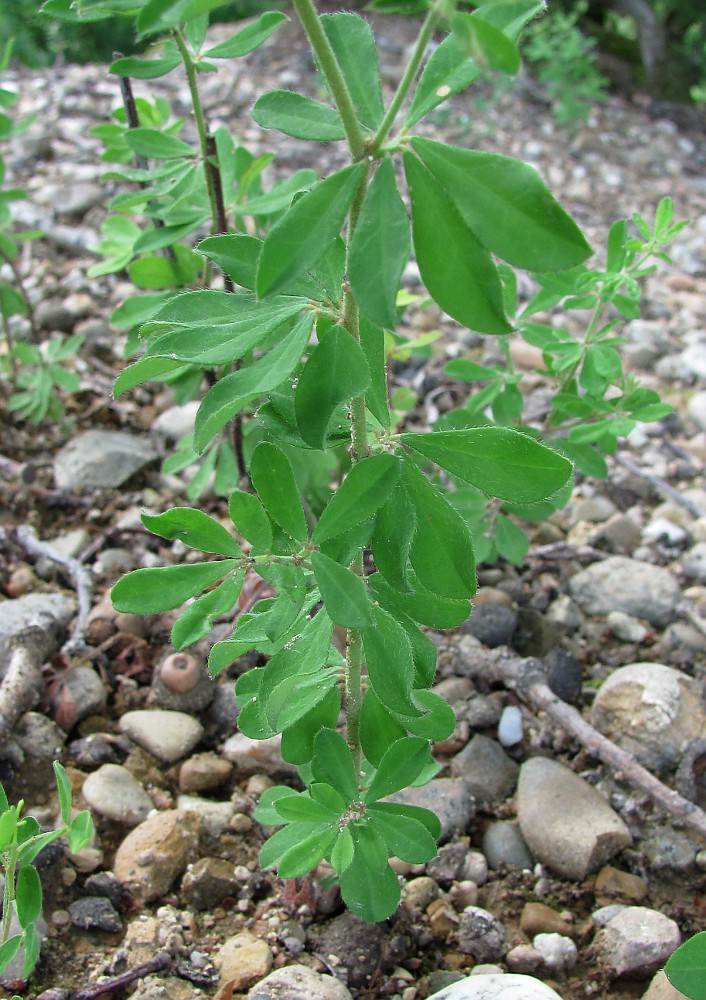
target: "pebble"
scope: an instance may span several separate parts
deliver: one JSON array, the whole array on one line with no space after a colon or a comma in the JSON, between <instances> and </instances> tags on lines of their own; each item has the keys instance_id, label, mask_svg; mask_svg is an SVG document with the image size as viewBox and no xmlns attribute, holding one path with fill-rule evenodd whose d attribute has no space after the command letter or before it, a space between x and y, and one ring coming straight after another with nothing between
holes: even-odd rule
<instances>
[{"instance_id":1,"label":"pebble","mask_svg":"<svg viewBox=\"0 0 706 1000\"><path fill-rule=\"evenodd\" d=\"M498 699L487 695L477 695L467 702L464 713L465 718L471 728L478 729L487 729L496 725L499 721L502 710Z\"/></svg>"},{"instance_id":2,"label":"pebble","mask_svg":"<svg viewBox=\"0 0 706 1000\"><path fill-rule=\"evenodd\" d=\"M169 810L151 816L130 832L118 847L113 867L116 878L141 904L158 899L166 893L174 881L185 869L197 847L201 820L195 813Z\"/></svg>"},{"instance_id":3,"label":"pebble","mask_svg":"<svg viewBox=\"0 0 706 1000\"><path fill-rule=\"evenodd\" d=\"M202 711L209 706L215 695L216 685L208 673L203 662L195 655L179 652L167 656L153 673L150 701L165 709L195 713Z\"/></svg>"},{"instance_id":4,"label":"pebble","mask_svg":"<svg viewBox=\"0 0 706 1000\"><path fill-rule=\"evenodd\" d=\"M522 714L519 708L513 705L509 705L504 708L499 721L498 728L498 741L504 747L510 747L515 746L521 743L523 738L523 727Z\"/></svg>"},{"instance_id":5,"label":"pebble","mask_svg":"<svg viewBox=\"0 0 706 1000\"><path fill-rule=\"evenodd\" d=\"M229 985L233 992L242 992L261 980L270 972L273 962L273 953L267 942L255 936L247 930L227 939L219 948L214 957L214 961L219 973L219 986Z\"/></svg>"},{"instance_id":6,"label":"pebble","mask_svg":"<svg viewBox=\"0 0 706 1000\"><path fill-rule=\"evenodd\" d=\"M483 836L483 851L490 867L495 870L500 869L503 865L507 865L525 870L533 867L534 861L517 823L511 821L499 820L491 823L486 829Z\"/></svg>"},{"instance_id":7,"label":"pebble","mask_svg":"<svg viewBox=\"0 0 706 1000\"><path fill-rule=\"evenodd\" d=\"M509 973L505 974L482 974L469 977L453 984L432 995L428 1000L562 1000L559 994L536 978L524 975Z\"/></svg>"},{"instance_id":8,"label":"pebble","mask_svg":"<svg viewBox=\"0 0 706 1000\"><path fill-rule=\"evenodd\" d=\"M548 758L534 757L521 766L516 799L518 820L524 839L535 857L553 871L569 879L580 881L590 872L598 868L619 851L632 843L632 837L624 822L595 789L564 765Z\"/></svg>"},{"instance_id":9,"label":"pebble","mask_svg":"<svg viewBox=\"0 0 706 1000\"><path fill-rule=\"evenodd\" d=\"M454 842L440 846L436 857L426 864L426 874L431 877L440 885L447 889L457 878L462 877L468 850L463 842Z\"/></svg>"},{"instance_id":10,"label":"pebble","mask_svg":"<svg viewBox=\"0 0 706 1000\"><path fill-rule=\"evenodd\" d=\"M591 724L615 742L623 749L633 754L643 766L659 771L675 768L680 762L687 746L692 740L706 736L706 714L703 704L700 684L684 673L660 663L640 662L627 665L616 670L604 681L595 698L590 713Z\"/></svg>"},{"instance_id":11,"label":"pebble","mask_svg":"<svg viewBox=\"0 0 706 1000\"><path fill-rule=\"evenodd\" d=\"M510 949L505 957L505 962L508 968L511 973L520 973L531 974L535 972L542 966L543 962L542 956L532 945L524 944L520 944Z\"/></svg>"},{"instance_id":12,"label":"pebble","mask_svg":"<svg viewBox=\"0 0 706 1000\"><path fill-rule=\"evenodd\" d=\"M663 970L660 970L655 976L651 982L645 994L643 995L642 1000L689 1000L684 994L675 989L669 981Z\"/></svg>"},{"instance_id":13,"label":"pebble","mask_svg":"<svg viewBox=\"0 0 706 1000\"><path fill-rule=\"evenodd\" d=\"M238 883L235 877L233 864L221 858L208 857L200 859L186 870L181 883L181 891L188 905L198 912L214 909L228 896L236 894Z\"/></svg>"},{"instance_id":14,"label":"pebble","mask_svg":"<svg viewBox=\"0 0 706 1000\"><path fill-rule=\"evenodd\" d=\"M185 793L195 793L211 791L222 786L230 777L233 770L233 764L214 753L203 753L192 756L181 765L179 772L179 786L181 791Z\"/></svg>"},{"instance_id":15,"label":"pebble","mask_svg":"<svg viewBox=\"0 0 706 1000\"><path fill-rule=\"evenodd\" d=\"M65 492L76 490L83 492L95 489L109 489L119 487L135 473L157 458L156 449L148 439L123 432L98 430L89 430L71 439L56 455L54 461L54 478L58 489Z\"/></svg>"},{"instance_id":16,"label":"pebble","mask_svg":"<svg viewBox=\"0 0 706 1000\"><path fill-rule=\"evenodd\" d=\"M497 741L477 733L471 740L450 762L450 772L455 777L463 778L479 806L497 805L513 794L516 784L519 767L504 751Z\"/></svg>"},{"instance_id":17,"label":"pebble","mask_svg":"<svg viewBox=\"0 0 706 1000\"><path fill-rule=\"evenodd\" d=\"M579 629L583 621L583 614L575 601L568 595L560 595L552 603L547 610L546 617L568 635Z\"/></svg>"},{"instance_id":18,"label":"pebble","mask_svg":"<svg viewBox=\"0 0 706 1000\"><path fill-rule=\"evenodd\" d=\"M222 802L209 800L199 797L181 794L177 799L177 808L185 812L196 813L201 819L204 831L214 837L218 837L229 828L230 822L233 815L233 807L230 801Z\"/></svg>"},{"instance_id":19,"label":"pebble","mask_svg":"<svg viewBox=\"0 0 706 1000\"><path fill-rule=\"evenodd\" d=\"M54 627L57 632L56 649L60 644L57 633L67 627L74 614L76 606L74 599L57 593L36 593L9 600L0 601L0 678L5 674L9 661L11 642L26 628L35 625L45 630Z\"/></svg>"},{"instance_id":20,"label":"pebble","mask_svg":"<svg viewBox=\"0 0 706 1000\"><path fill-rule=\"evenodd\" d=\"M474 606L472 613L462 627L463 631L475 637L487 647L492 648L510 643L517 624L517 614L513 609L504 604L480 603Z\"/></svg>"},{"instance_id":21,"label":"pebble","mask_svg":"<svg viewBox=\"0 0 706 1000\"><path fill-rule=\"evenodd\" d=\"M411 787L391 796L390 801L427 808L436 814L441 824L441 841L446 840L454 834L463 834L475 812L475 803L464 780L460 778L436 778L421 787Z\"/></svg>"},{"instance_id":22,"label":"pebble","mask_svg":"<svg viewBox=\"0 0 706 1000\"><path fill-rule=\"evenodd\" d=\"M680 831L667 827L653 827L641 844L641 850L650 867L654 871L669 872L687 872L695 865L698 846L688 835Z\"/></svg>"},{"instance_id":23,"label":"pebble","mask_svg":"<svg viewBox=\"0 0 706 1000\"><path fill-rule=\"evenodd\" d=\"M123 929L121 918L108 898L102 897L93 897L89 896L71 903L68 908L72 924L79 929L88 930L99 930L110 933L118 933Z\"/></svg>"},{"instance_id":24,"label":"pebble","mask_svg":"<svg viewBox=\"0 0 706 1000\"><path fill-rule=\"evenodd\" d=\"M62 675L60 687L53 701L54 716L58 724L68 731L79 722L91 715L101 712L107 703L108 692L98 673L92 668L85 666L77 666L69 669Z\"/></svg>"},{"instance_id":25,"label":"pebble","mask_svg":"<svg viewBox=\"0 0 706 1000\"><path fill-rule=\"evenodd\" d=\"M533 947L540 954L545 965L553 972L565 973L569 971L576 965L578 958L578 953L576 945L570 938L558 933L539 933L533 939Z\"/></svg>"},{"instance_id":26,"label":"pebble","mask_svg":"<svg viewBox=\"0 0 706 1000\"><path fill-rule=\"evenodd\" d=\"M105 191L102 185L89 182L80 182L62 186L55 194L55 204L61 215L80 217L84 216L91 208L103 204L105 200Z\"/></svg>"},{"instance_id":27,"label":"pebble","mask_svg":"<svg viewBox=\"0 0 706 1000\"><path fill-rule=\"evenodd\" d=\"M698 542L682 557L682 571L685 576L700 583L706 582L706 542Z\"/></svg>"},{"instance_id":28,"label":"pebble","mask_svg":"<svg viewBox=\"0 0 706 1000\"><path fill-rule=\"evenodd\" d=\"M627 643L642 643L646 638L648 634L648 630L637 618L620 611L611 611L606 618L606 625L614 636L620 640Z\"/></svg>"},{"instance_id":29,"label":"pebble","mask_svg":"<svg viewBox=\"0 0 706 1000\"><path fill-rule=\"evenodd\" d=\"M37 712L26 712L21 717L15 729L15 738L17 743L27 756L31 758L47 760L51 761L60 757L66 738L65 732L50 719Z\"/></svg>"},{"instance_id":30,"label":"pebble","mask_svg":"<svg viewBox=\"0 0 706 1000\"><path fill-rule=\"evenodd\" d=\"M425 875L410 880L402 889L401 900L403 907L415 913L420 913L426 910L431 901L437 898L439 893L439 886L432 877Z\"/></svg>"},{"instance_id":31,"label":"pebble","mask_svg":"<svg viewBox=\"0 0 706 1000\"><path fill-rule=\"evenodd\" d=\"M687 414L699 430L706 431L706 391L701 391L693 394L689 399L687 403Z\"/></svg>"},{"instance_id":32,"label":"pebble","mask_svg":"<svg viewBox=\"0 0 706 1000\"><path fill-rule=\"evenodd\" d=\"M598 932L594 941L594 949L615 978L646 979L653 975L666 961L681 943L681 936L679 928L675 921L658 911L640 906L624 908Z\"/></svg>"},{"instance_id":33,"label":"pebble","mask_svg":"<svg viewBox=\"0 0 706 1000\"><path fill-rule=\"evenodd\" d=\"M263 740L256 740L246 736L242 733L237 733L226 740L222 748L222 755L235 766L238 780L254 775L262 773L269 775L297 775L297 770L294 766L283 761L281 754L281 736L279 735Z\"/></svg>"},{"instance_id":34,"label":"pebble","mask_svg":"<svg viewBox=\"0 0 706 1000\"><path fill-rule=\"evenodd\" d=\"M105 764L87 777L83 785L82 793L88 805L101 816L132 827L137 826L146 819L153 808L153 803L142 786L124 766L113 764Z\"/></svg>"},{"instance_id":35,"label":"pebble","mask_svg":"<svg viewBox=\"0 0 706 1000\"><path fill-rule=\"evenodd\" d=\"M570 924L555 910L546 904L539 902L527 902L523 908L520 918L520 928L526 936L532 938L539 934L553 934L568 936L570 932Z\"/></svg>"},{"instance_id":36,"label":"pebble","mask_svg":"<svg viewBox=\"0 0 706 1000\"><path fill-rule=\"evenodd\" d=\"M112 872L103 871L89 876L84 883L84 888L85 892L93 896L99 896L108 899L116 910L120 909L124 898L124 891L122 886Z\"/></svg>"},{"instance_id":37,"label":"pebble","mask_svg":"<svg viewBox=\"0 0 706 1000\"><path fill-rule=\"evenodd\" d=\"M204 1000L204 994L202 990L195 987L183 979L172 976L161 977L151 976L142 979L140 984L134 992L130 994L130 1000Z\"/></svg>"},{"instance_id":38,"label":"pebble","mask_svg":"<svg viewBox=\"0 0 706 1000\"><path fill-rule=\"evenodd\" d=\"M581 667L575 658L569 651L560 647L556 647L547 654L544 660L544 668L547 673L547 684L551 691L563 701L569 704L576 704L582 691L583 679Z\"/></svg>"},{"instance_id":39,"label":"pebble","mask_svg":"<svg viewBox=\"0 0 706 1000\"><path fill-rule=\"evenodd\" d=\"M462 953L471 955L476 961L485 962L502 961L508 949L507 935L502 924L492 913L478 906L468 906L462 911L460 926L458 932L458 948Z\"/></svg>"},{"instance_id":40,"label":"pebble","mask_svg":"<svg viewBox=\"0 0 706 1000\"><path fill-rule=\"evenodd\" d=\"M244 1000L319 1000L353 1000L352 995L346 986L333 976L321 974L304 965L289 965L272 972L251 989Z\"/></svg>"},{"instance_id":41,"label":"pebble","mask_svg":"<svg viewBox=\"0 0 706 1000\"><path fill-rule=\"evenodd\" d=\"M200 740L203 734L203 727L194 717L185 713L165 710L139 710L128 712L120 718L119 729L136 743L162 761L168 763L173 763L182 758L192 750Z\"/></svg>"},{"instance_id":42,"label":"pebble","mask_svg":"<svg viewBox=\"0 0 706 1000\"><path fill-rule=\"evenodd\" d=\"M606 615L615 610L648 620L653 625L663 627L675 618L677 604L681 598L681 590L675 577L666 569L621 556L613 556L593 564L576 574L570 581L570 591L585 613L593 615Z\"/></svg>"},{"instance_id":43,"label":"pebble","mask_svg":"<svg viewBox=\"0 0 706 1000\"><path fill-rule=\"evenodd\" d=\"M334 956L337 961L336 966L341 972L341 976L352 989L361 989L369 983L381 961L384 924L369 923L362 921L348 912L343 912L319 928L311 928L309 932L314 942L313 952L327 956ZM430 904L433 906L442 901L438 900Z\"/></svg>"},{"instance_id":44,"label":"pebble","mask_svg":"<svg viewBox=\"0 0 706 1000\"><path fill-rule=\"evenodd\" d=\"M605 866L597 875L594 888L596 899L600 904L605 905L616 899L632 903L638 903L645 899L648 893L648 886L644 879L631 873L620 870L611 866Z\"/></svg>"}]
</instances>

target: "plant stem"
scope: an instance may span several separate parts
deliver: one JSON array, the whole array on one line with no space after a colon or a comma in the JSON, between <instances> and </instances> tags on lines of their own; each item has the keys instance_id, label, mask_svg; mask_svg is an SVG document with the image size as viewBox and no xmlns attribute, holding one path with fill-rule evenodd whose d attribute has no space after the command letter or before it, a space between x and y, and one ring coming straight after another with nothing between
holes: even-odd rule
<instances>
[{"instance_id":1,"label":"plant stem","mask_svg":"<svg viewBox=\"0 0 706 1000\"><path fill-rule=\"evenodd\" d=\"M344 703L346 722L346 733L347 743L352 755L357 780L359 780L362 760L362 751L360 739L360 719L363 695L362 680L363 647L361 630L356 629L348 630L347 639L344 690L345 698ZM362 552L353 568L363 576L363 559Z\"/></svg>"},{"instance_id":2,"label":"plant stem","mask_svg":"<svg viewBox=\"0 0 706 1000\"><path fill-rule=\"evenodd\" d=\"M312 0L293 0L293 4L339 111L353 161L359 161L365 154L365 140L350 93L337 58L323 28L317 11Z\"/></svg>"},{"instance_id":3,"label":"plant stem","mask_svg":"<svg viewBox=\"0 0 706 1000\"><path fill-rule=\"evenodd\" d=\"M199 140L199 144L203 161L207 189L211 208L212 224L212 233L217 234L219 222L218 207L208 140L209 136L198 87L196 68L181 31L176 29L174 35L185 69L192 102L194 117L196 124Z\"/></svg>"},{"instance_id":4,"label":"plant stem","mask_svg":"<svg viewBox=\"0 0 706 1000\"><path fill-rule=\"evenodd\" d=\"M379 149L387 136L402 105L413 83L422 62L426 48L432 37L435 29L441 18L445 4L443 0L438 0L427 13L414 48L394 96L380 125L374 140L374 148Z\"/></svg>"}]
</instances>

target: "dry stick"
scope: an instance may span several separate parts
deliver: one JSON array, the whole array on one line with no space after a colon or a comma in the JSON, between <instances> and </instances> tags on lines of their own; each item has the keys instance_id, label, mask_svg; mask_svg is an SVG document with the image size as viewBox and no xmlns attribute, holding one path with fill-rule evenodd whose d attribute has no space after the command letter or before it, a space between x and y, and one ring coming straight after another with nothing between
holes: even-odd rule
<instances>
[{"instance_id":1,"label":"dry stick","mask_svg":"<svg viewBox=\"0 0 706 1000\"><path fill-rule=\"evenodd\" d=\"M518 695L543 711L581 743L589 753L598 757L611 768L622 773L627 780L646 794L658 805L706 839L706 813L696 805L665 785L636 761L633 755L624 751L585 721L578 711L557 697L550 689L536 659L523 659L498 651L493 651L478 664L477 673L487 679L498 681L513 689Z\"/></svg>"},{"instance_id":2,"label":"dry stick","mask_svg":"<svg viewBox=\"0 0 706 1000\"><path fill-rule=\"evenodd\" d=\"M24 629L12 640L9 666L0 686L0 745L7 739L22 715L36 706L40 697L42 686L42 667L45 661L53 652L58 644L56 640L56 628L52 622L49 626L31 625Z\"/></svg>"},{"instance_id":3,"label":"dry stick","mask_svg":"<svg viewBox=\"0 0 706 1000\"><path fill-rule=\"evenodd\" d=\"M48 989L37 996L37 1000L93 1000L105 994L131 984L136 980L152 973L169 969L172 963L171 957L166 952L161 952L148 961L126 972L97 984L79 990Z\"/></svg>"},{"instance_id":4,"label":"dry stick","mask_svg":"<svg viewBox=\"0 0 706 1000\"><path fill-rule=\"evenodd\" d=\"M93 583L90 571L75 559L65 555L49 544L38 540L33 530L27 526L20 526L15 531L15 538L19 545L29 554L35 556L44 556L67 570L77 594L78 608L71 636L62 648L62 652L69 654L81 652L85 647L85 637L92 600Z\"/></svg>"},{"instance_id":5,"label":"dry stick","mask_svg":"<svg viewBox=\"0 0 706 1000\"><path fill-rule=\"evenodd\" d=\"M650 483L657 493L686 510L695 518L701 518L706 516L706 512L700 509L698 505L685 496L660 477L641 468L628 457L622 453L618 453L614 457L617 462L629 471Z\"/></svg>"}]
</instances>

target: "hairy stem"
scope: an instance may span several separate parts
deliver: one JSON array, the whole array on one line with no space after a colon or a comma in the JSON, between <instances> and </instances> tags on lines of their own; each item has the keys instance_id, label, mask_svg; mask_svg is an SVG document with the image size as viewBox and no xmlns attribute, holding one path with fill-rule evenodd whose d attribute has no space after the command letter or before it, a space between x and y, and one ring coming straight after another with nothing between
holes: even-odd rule
<instances>
[{"instance_id":1,"label":"hairy stem","mask_svg":"<svg viewBox=\"0 0 706 1000\"><path fill-rule=\"evenodd\" d=\"M378 129L374 142L374 148L379 149L387 136L420 68L426 49L441 18L444 7L444 0L438 0L428 12L424 21L415 45L396 92Z\"/></svg>"},{"instance_id":2,"label":"hairy stem","mask_svg":"<svg viewBox=\"0 0 706 1000\"><path fill-rule=\"evenodd\" d=\"M312 0L293 0L294 7L309 40L310 44L331 92L342 120L353 161L359 161L365 154L365 142L363 133L352 99L335 53L326 35Z\"/></svg>"}]
</instances>

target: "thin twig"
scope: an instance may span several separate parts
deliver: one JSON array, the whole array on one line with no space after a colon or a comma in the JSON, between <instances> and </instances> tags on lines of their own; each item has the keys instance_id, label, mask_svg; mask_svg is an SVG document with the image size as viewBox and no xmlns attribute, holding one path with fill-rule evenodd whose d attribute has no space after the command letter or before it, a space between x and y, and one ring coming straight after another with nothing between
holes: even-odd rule
<instances>
[{"instance_id":1,"label":"thin twig","mask_svg":"<svg viewBox=\"0 0 706 1000\"><path fill-rule=\"evenodd\" d=\"M650 797L652 801L688 827L706 838L706 813L695 804L668 787L638 763L633 755L623 750L585 721L578 711L558 698L550 689L536 659L521 659L501 650L493 650L479 659L476 672L484 678L501 682L512 689L522 698L549 715L551 719L577 739L589 753L599 758L615 771L619 771L626 780Z\"/></svg>"},{"instance_id":2,"label":"thin twig","mask_svg":"<svg viewBox=\"0 0 706 1000\"><path fill-rule=\"evenodd\" d=\"M148 961L126 972L93 985L79 990L50 989L43 992L37 996L37 1000L94 1000L101 996L129 985L138 979L156 972L167 970L171 967L172 961L171 957L165 952L160 952Z\"/></svg>"},{"instance_id":3,"label":"thin twig","mask_svg":"<svg viewBox=\"0 0 706 1000\"><path fill-rule=\"evenodd\" d=\"M75 559L65 555L48 543L38 540L33 530L28 526L19 526L15 531L15 540L29 554L35 556L44 556L67 570L77 594L78 608L70 639L62 646L62 652L69 654L81 652L85 647L85 637L92 600L93 583L90 571Z\"/></svg>"},{"instance_id":4,"label":"thin twig","mask_svg":"<svg viewBox=\"0 0 706 1000\"><path fill-rule=\"evenodd\" d=\"M696 519L706 517L706 513L699 506L673 487L662 478L641 468L623 453L617 453L614 457L617 462L629 471L647 481L659 495L683 508Z\"/></svg>"},{"instance_id":5,"label":"thin twig","mask_svg":"<svg viewBox=\"0 0 706 1000\"><path fill-rule=\"evenodd\" d=\"M604 560L611 554L588 545L575 545L569 542L561 541L531 548L529 555L533 558L558 561L571 559L590 560Z\"/></svg>"}]
</instances>

